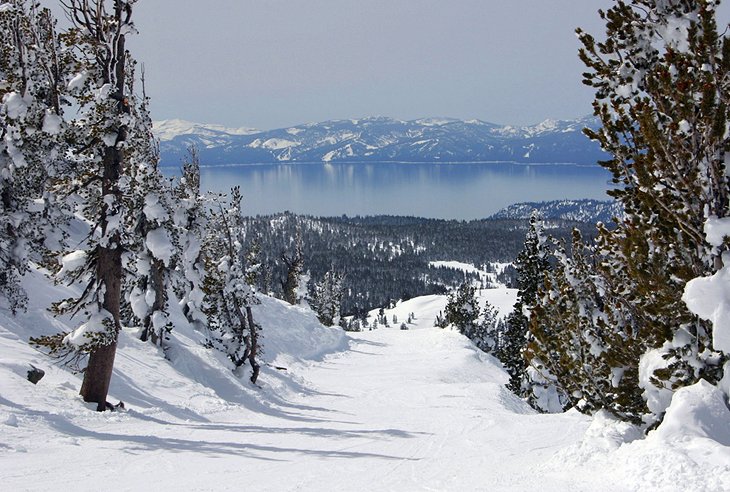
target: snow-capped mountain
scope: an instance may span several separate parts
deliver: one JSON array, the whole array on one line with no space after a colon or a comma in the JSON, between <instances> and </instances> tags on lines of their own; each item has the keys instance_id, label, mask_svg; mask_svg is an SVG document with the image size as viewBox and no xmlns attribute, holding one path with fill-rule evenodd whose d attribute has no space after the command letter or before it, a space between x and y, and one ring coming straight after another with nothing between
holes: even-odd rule
<instances>
[{"instance_id":1,"label":"snow-capped mountain","mask_svg":"<svg viewBox=\"0 0 730 492\"><path fill-rule=\"evenodd\" d=\"M153 130L156 136L162 141L169 141L181 135L197 135L201 136L214 137L222 135L246 135L259 133L259 130L248 128L230 128L214 124L204 124L196 123L180 119L167 119L153 122Z\"/></svg>"},{"instance_id":2,"label":"snow-capped mountain","mask_svg":"<svg viewBox=\"0 0 730 492\"><path fill-rule=\"evenodd\" d=\"M525 127L502 126L478 120L462 120L447 118L430 118L408 121L402 121L384 117L371 117L357 120L336 120L266 131L227 128L217 125L196 124L179 120L168 120L154 123L159 140L163 166L178 166L190 146L198 147L202 165L295 162L467 162L502 161L532 163L570 163L591 165L606 157L597 145L582 134L583 127L597 127L597 121L593 118L565 121L548 120L537 125Z\"/></svg>"}]
</instances>

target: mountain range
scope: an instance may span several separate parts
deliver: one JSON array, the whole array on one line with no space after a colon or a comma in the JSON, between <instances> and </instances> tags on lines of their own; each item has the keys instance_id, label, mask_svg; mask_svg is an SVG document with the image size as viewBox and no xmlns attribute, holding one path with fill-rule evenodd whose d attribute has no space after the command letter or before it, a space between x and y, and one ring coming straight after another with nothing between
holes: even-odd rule
<instances>
[{"instance_id":1,"label":"mountain range","mask_svg":"<svg viewBox=\"0 0 730 492\"><path fill-rule=\"evenodd\" d=\"M248 128L228 128L218 125L192 123L182 120L163 120L154 123L154 130L160 141L161 166L179 166L191 146L197 147L202 166L239 164L295 162L305 163L328 162L438 162L445 163L468 162L564 163L591 165L606 157L597 144L583 135L582 129L586 127L596 128L599 122L593 117L571 120L547 120L537 125L521 127L499 125L477 120L462 120L447 118L430 118L408 121L402 121L386 117L371 117L361 119L328 121L266 131L260 131Z\"/></svg>"}]
</instances>

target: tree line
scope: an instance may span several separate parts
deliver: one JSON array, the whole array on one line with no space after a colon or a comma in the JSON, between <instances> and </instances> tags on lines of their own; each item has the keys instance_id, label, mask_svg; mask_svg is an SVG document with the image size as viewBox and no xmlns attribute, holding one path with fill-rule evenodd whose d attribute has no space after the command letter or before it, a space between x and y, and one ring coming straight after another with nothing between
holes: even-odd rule
<instances>
[{"instance_id":1,"label":"tree line","mask_svg":"<svg viewBox=\"0 0 730 492\"><path fill-rule=\"evenodd\" d=\"M340 274L342 283L341 310L343 315L354 316L362 320L373 309L392 306L396 301L431 294L445 294L465 282L479 284L480 289L495 287L477 274L454 268L432 266L431 262L447 259L477 266L486 271L494 270L493 263L510 263L520 251L528 225L526 220L490 219L466 221L393 216L347 217L312 217L286 213L245 218L246 237L259 246L262 269L258 290L284 298L282 280L290 269L285 258L292 255L299 240L303 269L310 279L310 291L329 274ZM556 219L547 221L555 237L569 237L574 226L588 234L592 233L593 225ZM494 274L498 282L510 286L515 284L514 269L508 268Z\"/></svg>"}]
</instances>

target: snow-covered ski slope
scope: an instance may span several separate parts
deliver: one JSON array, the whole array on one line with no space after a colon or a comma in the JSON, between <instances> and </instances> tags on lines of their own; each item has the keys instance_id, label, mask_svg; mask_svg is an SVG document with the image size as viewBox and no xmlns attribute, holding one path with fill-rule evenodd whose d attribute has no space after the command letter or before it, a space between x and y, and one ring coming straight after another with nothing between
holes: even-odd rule
<instances>
[{"instance_id":1,"label":"snow-covered ski slope","mask_svg":"<svg viewBox=\"0 0 730 492\"><path fill-rule=\"evenodd\" d=\"M459 333L432 327L435 314L445 306L443 296L413 299L385 313L403 320L413 311L417 318L407 331L393 327L346 335L337 329L321 327L309 312L266 298L256 314L263 326L266 362L259 388L251 387L245 374L233 375L226 360L201 346L201 335L187 328L177 328L167 362L156 349L124 333L118 355L110 398L125 400L127 411L98 413L78 399L79 378L54 366L27 345L27 336L49 331L52 322L41 306L52 294L37 276L28 280L41 295L26 315L14 320L4 310L0 316L0 490L100 490L415 491L513 491L730 490L730 434L726 431L730 414L716 390L700 385L682 391L664 425L643 440L636 429L601 415L591 418L572 412L560 415L538 415L503 387L507 377L496 360L475 350ZM48 375L35 387L24 379L29 363L45 368ZM509 291L484 291L507 307Z\"/></svg>"}]
</instances>

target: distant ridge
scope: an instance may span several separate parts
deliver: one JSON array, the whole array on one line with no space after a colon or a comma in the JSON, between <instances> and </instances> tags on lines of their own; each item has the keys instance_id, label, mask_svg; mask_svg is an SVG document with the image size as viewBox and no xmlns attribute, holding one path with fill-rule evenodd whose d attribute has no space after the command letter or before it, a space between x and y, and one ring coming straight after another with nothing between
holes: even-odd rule
<instances>
[{"instance_id":1,"label":"distant ridge","mask_svg":"<svg viewBox=\"0 0 730 492\"><path fill-rule=\"evenodd\" d=\"M218 125L199 124L180 120L155 121L154 130L160 141L162 166L178 166L191 145L198 148L202 165L209 165L296 162L441 162L445 163L475 162L557 163L592 165L606 157L597 144L583 135L582 129L586 127L596 128L599 122L593 117L565 121L547 120L537 125L524 127L502 126L478 120L462 120L447 118L430 118L408 121L402 121L384 117L371 117L361 119L328 121L266 131L260 131L248 128L228 128Z\"/></svg>"},{"instance_id":2,"label":"distant ridge","mask_svg":"<svg viewBox=\"0 0 730 492\"><path fill-rule=\"evenodd\" d=\"M535 209L544 219L558 219L592 223L602 222L611 223L614 217L620 218L623 214L623 209L617 201L604 201L592 199L582 199L580 200L560 200L541 202L523 202L506 207L490 217L490 219L528 219Z\"/></svg>"}]
</instances>

